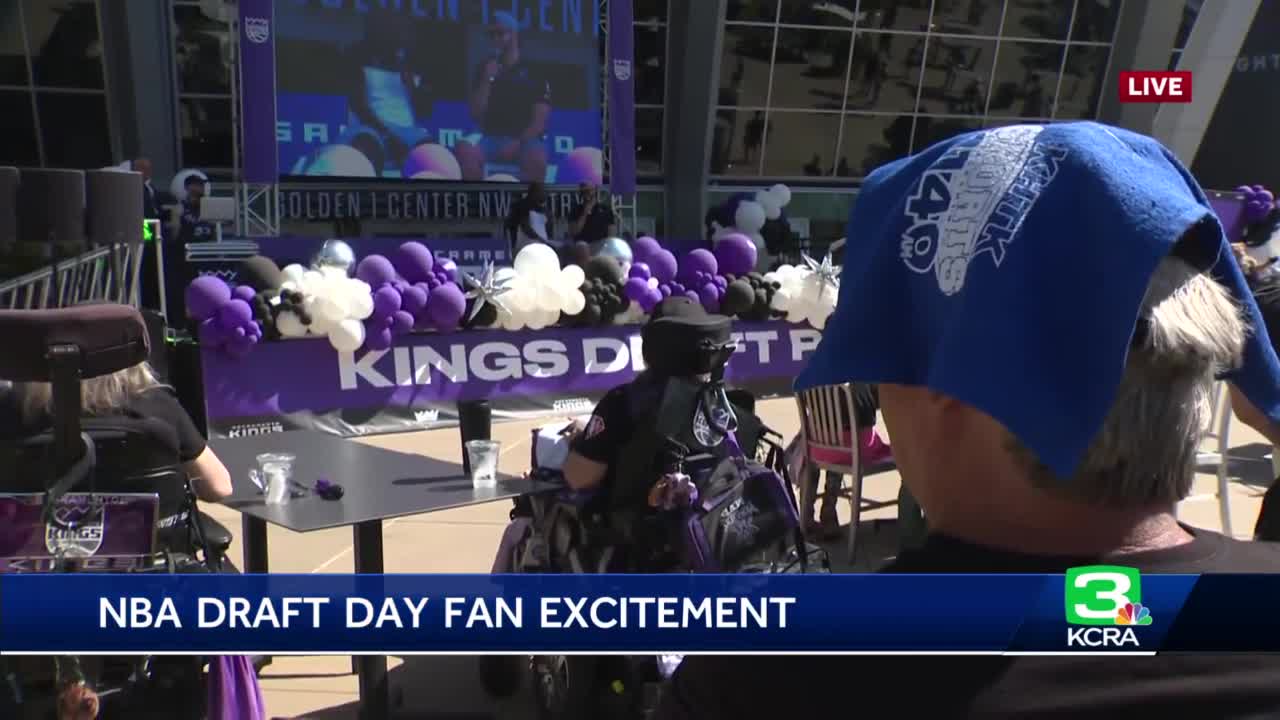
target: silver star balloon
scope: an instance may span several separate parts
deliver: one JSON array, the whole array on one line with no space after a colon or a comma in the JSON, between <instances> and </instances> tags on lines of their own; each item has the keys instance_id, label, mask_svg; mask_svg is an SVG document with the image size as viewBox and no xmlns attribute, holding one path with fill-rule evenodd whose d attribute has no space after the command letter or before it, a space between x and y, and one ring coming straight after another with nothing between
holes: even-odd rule
<instances>
[{"instance_id":1,"label":"silver star balloon","mask_svg":"<svg viewBox=\"0 0 1280 720\"><path fill-rule=\"evenodd\" d=\"M495 265L488 261L484 267L484 271L479 278L467 273L463 273L466 284L471 287L464 296L469 300L479 299L479 302L474 303L467 322L472 322L485 304L491 304L501 312L509 312L500 297L511 289L509 285L511 278L507 277L498 278L495 272Z\"/></svg>"},{"instance_id":2,"label":"silver star balloon","mask_svg":"<svg viewBox=\"0 0 1280 720\"><path fill-rule=\"evenodd\" d=\"M802 257L809 270L824 284L829 286L838 291L839 287L839 278L841 267L833 265L831 254L827 254L820 263L804 253Z\"/></svg>"}]
</instances>

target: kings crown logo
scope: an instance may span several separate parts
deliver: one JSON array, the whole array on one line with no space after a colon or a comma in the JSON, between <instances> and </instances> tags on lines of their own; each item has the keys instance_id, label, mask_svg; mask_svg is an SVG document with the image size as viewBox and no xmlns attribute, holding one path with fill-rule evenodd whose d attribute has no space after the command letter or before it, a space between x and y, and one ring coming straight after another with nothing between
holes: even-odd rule
<instances>
[{"instance_id":1,"label":"kings crown logo","mask_svg":"<svg viewBox=\"0 0 1280 720\"><path fill-rule=\"evenodd\" d=\"M632 72L631 60L613 60L613 66L614 76L619 81L625 82L630 79Z\"/></svg>"},{"instance_id":2,"label":"kings crown logo","mask_svg":"<svg viewBox=\"0 0 1280 720\"><path fill-rule=\"evenodd\" d=\"M103 540L105 511L103 503L92 498L64 498L55 508L45 530L45 545L48 552L57 557L80 558L93 556L101 547Z\"/></svg>"},{"instance_id":3,"label":"kings crown logo","mask_svg":"<svg viewBox=\"0 0 1280 720\"><path fill-rule=\"evenodd\" d=\"M256 44L262 44L268 41L270 34L270 24L268 18L254 17L249 17L244 20L246 38Z\"/></svg>"}]
</instances>

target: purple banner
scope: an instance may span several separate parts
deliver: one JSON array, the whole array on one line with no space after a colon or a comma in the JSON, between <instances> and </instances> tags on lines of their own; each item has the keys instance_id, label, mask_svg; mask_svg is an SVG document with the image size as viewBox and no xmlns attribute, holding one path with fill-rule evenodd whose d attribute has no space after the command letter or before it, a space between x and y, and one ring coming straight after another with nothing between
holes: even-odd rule
<instances>
[{"instance_id":1,"label":"purple banner","mask_svg":"<svg viewBox=\"0 0 1280 720\"><path fill-rule=\"evenodd\" d=\"M475 331L446 335L425 334L406 336L389 350L338 354L324 338L261 343L244 359L236 360L219 351L201 351L210 436L221 437L304 428L349 435L453 425L458 401L489 399L497 417L529 417L548 413L579 414L590 412L595 400L610 389L630 381L643 368L639 325L589 329L552 329L525 332ZM728 365L728 381L762 395L786 392L821 337L812 327L779 322L737 324L739 349Z\"/></svg>"},{"instance_id":2,"label":"purple banner","mask_svg":"<svg viewBox=\"0 0 1280 720\"><path fill-rule=\"evenodd\" d=\"M155 494L68 493L58 499L48 525L42 520L44 494L0 495L0 515L4 520L0 525L0 572L48 572L62 569L68 563L77 568L90 571L123 570L136 567L154 551L159 498Z\"/></svg>"},{"instance_id":3,"label":"purple banner","mask_svg":"<svg viewBox=\"0 0 1280 720\"><path fill-rule=\"evenodd\" d=\"M241 138L243 153L243 180L250 183L275 183L279 180L275 81L276 77L274 10L272 0L239 0L240 40Z\"/></svg>"},{"instance_id":4,"label":"purple banner","mask_svg":"<svg viewBox=\"0 0 1280 720\"><path fill-rule=\"evenodd\" d=\"M607 67L609 78L607 109L609 120L610 161L608 170L610 191L616 195L628 195L636 192L634 78L634 24L632 0L611 0L608 4L608 19L607 38L609 63Z\"/></svg>"}]
</instances>

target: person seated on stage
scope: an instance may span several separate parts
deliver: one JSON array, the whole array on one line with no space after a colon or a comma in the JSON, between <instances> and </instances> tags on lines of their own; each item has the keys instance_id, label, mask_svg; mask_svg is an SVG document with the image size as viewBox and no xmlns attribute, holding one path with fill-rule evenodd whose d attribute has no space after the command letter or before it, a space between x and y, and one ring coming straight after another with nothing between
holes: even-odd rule
<instances>
[{"instance_id":1,"label":"person seated on stage","mask_svg":"<svg viewBox=\"0 0 1280 720\"><path fill-rule=\"evenodd\" d=\"M171 388L160 383L151 367L145 362L126 369L81 381L82 413L87 417L119 416L158 419L173 430L173 437L164 439L175 443L175 451L191 481L198 499L214 503L230 495L232 490L229 472L207 443ZM12 384L10 391L0 396L0 437L19 438L37 434L48 429L51 423L52 385L41 382L18 382Z\"/></svg>"},{"instance_id":2,"label":"person seated on stage","mask_svg":"<svg viewBox=\"0 0 1280 720\"><path fill-rule=\"evenodd\" d=\"M470 82L470 107L473 119L479 124L480 133L458 141L454 149L464 180L478 181L485 179L485 163L490 162L519 165L521 181L546 181L547 161L545 137L552 108L550 83L521 58L519 42L520 23L510 12L493 12L493 23L489 29L490 57L477 67Z\"/></svg>"},{"instance_id":3,"label":"person seated on stage","mask_svg":"<svg viewBox=\"0 0 1280 720\"><path fill-rule=\"evenodd\" d=\"M607 202L603 204L599 202L599 188L588 182L583 182L578 189L578 196L570 214L570 235L573 240L593 245L615 235L617 224L616 216Z\"/></svg>"},{"instance_id":4,"label":"person seated on stage","mask_svg":"<svg viewBox=\"0 0 1280 720\"><path fill-rule=\"evenodd\" d=\"M553 230L553 222L547 207L547 195L543 182L531 182L523 197L512 204L506 223L509 240L512 245L513 255L528 245L537 243L552 244Z\"/></svg>"},{"instance_id":5,"label":"person seated on stage","mask_svg":"<svg viewBox=\"0 0 1280 720\"><path fill-rule=\"evenodd\" d=\"M720 316L709 315L700 305L685 297L672 297L657 305L644 332L643 354L646 370L629 383L609 391L599 403L586 425L575 432L562 470L567 485L576 490L603 490L606 495L616 491L620 475L630 477L641 468L624 467L630 458L646 454L632 445L653 432L650 423L679 428L673 438L695 453L726 451L728 444L720 437L711 437L697 418L654 418L668 399L672 381L686 381L681 387L695 388L711 378L700 343L716 331L712 330ZM682 346L673 345L670 334L663 338L668 342L652 341L650 331L663 319L687 324L690 330L681 340ZM758 430L749 413L735 406L739 429L736 435L750 443L749 435ZM648 485L657 482L659 472L652 479L640 478L645 487L635 488L629 497L638 498L647 496ZM617 498L609 498L604 504L618 505ZM653 452L645 459L652 462ZM724 335L728 334L726 321Z\"/></svg>"},{"instance_id":6,"label":"person seated on stage","mask_svg":"<svg viewBox=\"0 0 1280 720\"><path fill-rule=\"evenodd\" d=\"M796 383L799 389L854 381L876 383L901 476L929 520L923 546L902 552L882 573L1062 573L1070 568L1106 564L1165 574L1280 573L1280 544L1242 541L1179 523L1174 507L1192 491L1216 377L1224 372L1273 420L1280 419L1280 367L1248 289L1231 259L1220 223L1189 172L1156 141L1118 128L1084 122L1006 127L963 134L878 169L866 179L849 221L863 231L844 267L840 297L824 338ZM1129 657L685 657L654 716L660 720L831 716L847 709L848 693L761 693L741 689L806 685L860 689L861 711L898 717L1109 718L1141 713L1226 718L1280 717L1280 657L1244 654L1160 655L1143 659L1138 673ZM1116 616L1138 598L1100 588L1091 610ZM920 692L876 694L906 678L920 678ZM1070 256L1070 273L1056 261Z\"/></svg>"},{"instance_id":7,"label":"person seated on stage","mask_svg":"<svg viewBox=\"0 0 1280 720\"><path fill-rule=\"evenodd\" d=\"M389 165L399 174L413 148L432 142L431 133L425 127L434 109L434 92L426 72L430 65L424 58L424 49L433 44L421 35L430 25L411 22L398 12L375 9L366 16L367 25L362 39L343 51L347 76L349 118L348 127L341 142L357 149L370 159L378 176L382 176Z\"/></svg>"}]
</instances>

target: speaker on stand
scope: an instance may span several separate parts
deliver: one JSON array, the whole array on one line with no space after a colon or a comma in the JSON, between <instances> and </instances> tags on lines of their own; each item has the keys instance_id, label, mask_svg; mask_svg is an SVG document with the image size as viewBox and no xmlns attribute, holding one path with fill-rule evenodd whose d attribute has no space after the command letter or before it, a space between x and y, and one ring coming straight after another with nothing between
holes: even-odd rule
<instances>
[{"instance_id":1,"label":"speaker on stand","mask_svg":"<svg viewBox=\"0 0 1280 720\"><path fill-rule=\"evenodd\" d=\"M90 241L99 247L114 246L111 272L118 273L116 282L123 282L123 296L114 298L125 303L157 309L159 304L142 302L141 289L152 286L156 276L153 261L148 262L146 249L142 243L144 202L142 175L136 172L116 170L96 170L86 172L87 229Z\"/></svg>"}]
</instances>

